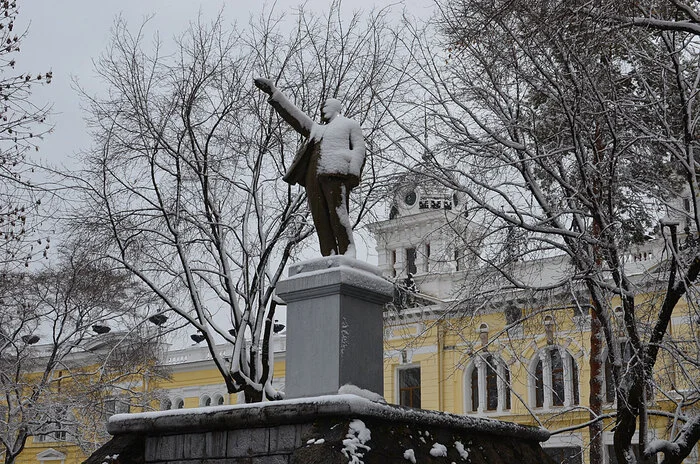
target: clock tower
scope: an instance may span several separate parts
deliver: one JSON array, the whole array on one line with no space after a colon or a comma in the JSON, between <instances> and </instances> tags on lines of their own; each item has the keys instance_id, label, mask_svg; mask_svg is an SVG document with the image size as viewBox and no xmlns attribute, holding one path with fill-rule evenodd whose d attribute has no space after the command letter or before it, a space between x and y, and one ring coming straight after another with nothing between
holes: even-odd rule
<instances>
[{"instance_id":1,"label":"clock tower","mask_svg":"<svg viewBox=\"0 0 700 464\"><path fill-rule=\"evenodd\" d=\"M473 267L466 259L466 250L476 245L470 242L474 225L470 223L468 205L463 194L441 183L421 165L414 170L399 177L390 200L388 219L371 224L369 228L376 239L379 267L385 276L398 281L406 279L410 274L415 282L418 291L422 294L443 300L450 298L463 278L467 267Z\"/></svg>"}]
</instances>

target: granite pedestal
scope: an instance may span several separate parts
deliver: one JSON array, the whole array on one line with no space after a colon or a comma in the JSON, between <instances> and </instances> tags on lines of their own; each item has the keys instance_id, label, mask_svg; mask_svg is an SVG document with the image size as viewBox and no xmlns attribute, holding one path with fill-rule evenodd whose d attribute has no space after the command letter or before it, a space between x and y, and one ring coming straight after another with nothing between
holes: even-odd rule
<instances>
[{"instance_id":1,"label":"granite pedestal","mask_svg":"<svg viewBox=\"0 0 700 464\"><path fill-rule=\"evenodd\" d=\"M383 305L393 298L393 285L382 277L377 267L343 256L333 256L304 262L291 266L288 278L278 283L275 293L287 303L286 387L285 392L287 398L309 397L337 393L341 385L350 384L383 395Z\"/></svg>"}]
</instances>

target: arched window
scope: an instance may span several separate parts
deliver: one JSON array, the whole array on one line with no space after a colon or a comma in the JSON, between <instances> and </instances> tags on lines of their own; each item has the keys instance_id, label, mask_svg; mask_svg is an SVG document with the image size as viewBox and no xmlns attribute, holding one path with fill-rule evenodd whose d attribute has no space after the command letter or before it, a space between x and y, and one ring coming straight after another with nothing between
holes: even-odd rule
<instances>
[{"instance_id":1,"label":"arched window","mask_svg":"<svg viewBox=\"0 0 700 464\"><path fill-rule=\"evenodd\" d=\"M173 402L174 406L174 409L183 409L184 407L184 399L180 398L178 399L177 399Z\"/></svg>"},{"instance_id":2,"label":"arched window","mask_svg":"<svg viewBox=\"0 0 700 464\"><path fill-rule=\"evenodd\" d=\"M223 395L219 394L215 394L212 402L213 404L219 406L224 405L225 402L224 397Z\"/></svg>"},{"instance_id":3,"label":"arched window","mask_svg":"<svg viewBox=\"0 0 700 464\"><path fill-rule=\"evenodd\" d=\"M487 353L477 356L468 369L466 375L468 392L467 397L469 404L467 410L480 413L484 412L509 410L511 406L510 395L510 373L507 365L497 357Z\"/></svg>"},{"instance_id":4,"label":"arched window","mask_svg":"<svg viewBox=\"0 0 700 464\"><path fill-rule=\"evenodd\" d=\"M207 395L203 395L200 399L200 406L207 407L207 406L211 406L212 402L211 397Z\"/></svg>"},{"instance_id":5,"label":"arched window","mask_svg":"<svg viewBox=\"0 0 700 464\"><path fill-rule=\"evenodd\" d=\"M572 356L564 349L553 346L541 350L536 357L532 372L534 373L531 380L531 399L537 407L551 407L579 405L579 383L578 367Z\"/></svg>"}]
</instances>

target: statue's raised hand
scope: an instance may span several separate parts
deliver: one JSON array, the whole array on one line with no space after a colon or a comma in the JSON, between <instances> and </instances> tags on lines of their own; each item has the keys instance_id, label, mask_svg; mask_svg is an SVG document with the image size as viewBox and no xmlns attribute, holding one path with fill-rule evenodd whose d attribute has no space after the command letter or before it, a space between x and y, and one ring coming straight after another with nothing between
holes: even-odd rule
<instances>
[{"instance_id":1,"label":"statue's raised hand","mask_svg":"<svg viewBox=\"0 0 700 464\"><path fill-rule=\"evenodd\" d=\"M271 96L274 91L275 91L275 87L273 81L269 79L259 77L254 79L254 83L257 88Z\"/></svg>"}]
</instances>

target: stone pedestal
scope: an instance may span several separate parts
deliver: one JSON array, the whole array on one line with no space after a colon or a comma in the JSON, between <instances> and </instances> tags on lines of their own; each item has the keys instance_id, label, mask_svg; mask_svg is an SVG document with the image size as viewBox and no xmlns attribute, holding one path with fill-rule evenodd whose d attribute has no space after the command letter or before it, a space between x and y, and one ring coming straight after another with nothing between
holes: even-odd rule
<instances>
[{"instance_id":1,"label":"stone pedestal","mask_svg":"<svg viewBox=\"0 0 700 464\"><path fill-rule=\"evenodd\" d=\"M340 387L348 383L379 394L383 394L383 305L393 298L393 285L382 277L378 268L363 262L343 256L333 256L300 263L290 267L289 278L278 283L276 292L287 304L286 398L298 398L337 393Z\"/></svg>"},{"instance_id":2,"label":"stone pedestal","mask_svg":"<svg viewBox=\"0 0 700 464\"><path fill-rule=\"evenodd\" d=\"M136 414L117 414L109 420L108 431L115 437L87 459L86 464L340 464L354 463L375 464L448 464L455 463L488 464L555 464L539 447L539 443L550 437L546 430L486 419L399 407L374 402L362 397L338 394L322 397L243 405L211 407Z\"/></svg>"}]
</instances>

